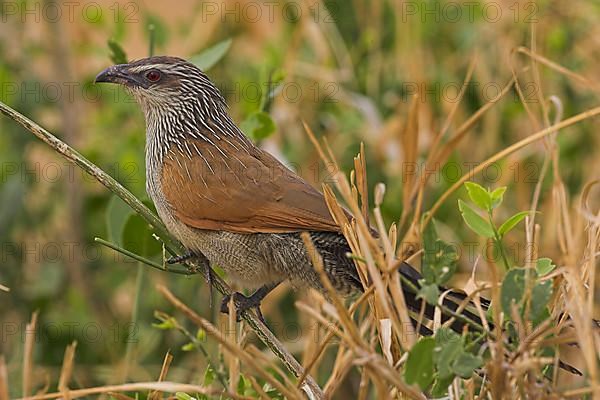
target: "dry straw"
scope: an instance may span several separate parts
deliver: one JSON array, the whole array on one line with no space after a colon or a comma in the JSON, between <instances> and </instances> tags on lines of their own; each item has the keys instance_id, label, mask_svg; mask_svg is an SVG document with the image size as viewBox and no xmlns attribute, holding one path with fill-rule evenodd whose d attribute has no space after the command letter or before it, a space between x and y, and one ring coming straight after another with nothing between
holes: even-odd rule
<instances>
[{"instance_id":1,"label":"dry straw","mask_svg":"<svg viewBox=\"0 0 600 400\"><path fill-rule=\"evenodd\" d=\"M554 137L566 128L600 115L600 106L562 120L562 103L555 97L544 98L540 92L540 111L523 104L536 131L487 158L443 193L430 208L424 202L428 178L411 178L403 187L402 198L404 205L415 204L415 208L405 206L398 224L385 225L381 210L386 188L382 183L375 186L374 207L370 207L365 150L363 144L353 162L354 169L347 177L340 169L330 147L319 142L305 124L306 131L323 161L336 167L333 187L325 185L323 190L329 209L348 240L365 292L348 307L335 291L323 270L322 261L306 234L303 239L326 291L326 296L315 295L316 302L297 301L297 307L317 324L324 335L320 342L306 347L304 367L293 357L291 351L252 313L244 313L245 322L267 346L275 358L249 344L246 325L238 326L231 311L226 334L222 332L162 286L157 289L172 305L211 337L228 357L230 386L225 389L167 382L167 376L172 359L168 353L156 381L73 390L69 388L75 369L76 342L66 348L57 392L32 394L36 370L33 358L37 313L33 314L26 336L22 370L22 394L27 399L75 398L97 394L110 394L124 400L123 392L148 390L150 399L158 400L165 394L179 391L246 398L233 392L243 373L261 399L269 397L259 382L265 381L287 398L327 398L335 396L351 373L356 370L360 377L358 392L361 400L375 393L379 397L424 399L425 395L417 388L406 384L401 376L407 353L418 339L405 303L399 269L400 260L418 253L418 248L402 250L401 242L420 243L422 229L456 190L488 166L542 139L545 145L544 174L552 172L551 201L556 213L557 226L546 227L534 217L542 189L539 183L534 189L526 231L528 242L538 243L543 229L556 229L562 259L559 266L547 279L553 278L556 294L551 304L552 318L534 328L522 323L518 324L519 345L511 350L506 344L500 307L494 307L492 317L495 327L490 333L478 295L486 289L494 303L499 304L501 273L490 257L479 268L488 268L488 282L477 283L474 273L464 289L468 296L459 306L459 312L471 300L484 323L472 329L486 332L484 346L490 349L490 359L477 377L469 381L455 379L450 388L451 398L541 398L549 395L575 397L589 394L600 398L600 378L596 361L600 350L600 338L592 322L597 259L600 240L600 212L590 210L589 201L594 183L585 185L577 212L573 212L558 166L558 145ZM581 85L598 88L594 82L539 55L533 50L518 47L512 57L525 56L529 65L519 69L512 65L513 75L498 95L460 123L451 136L447 137L452 123L458 116L458 104L451 108L428 153L426 165L445 162L481 118L513 88L523 97L520 82L522 74L529 72L539 85L538 62ZM151 224L168 246L178 247L159 220L121 185L70 147L33 122L0 102L0 110L49 145L57 152L79 166L120 197ZM539 357L539 348L566 343L579 346L588 384L580 389L561 386L556 371L554 380L542 379L540 372L543 365L558 365L558 357ZM416 162L419 157L419 99L412 100L400 137L405 162ZM318 371L327 357L333 358L331 372L319 386L308 371ZM4 358L0 356L0 400L8 399L8 375ZM478 58L472 57L458 99L462 99L476 68ZM459 320L463 316L440 306L431 328L436 329L442 325L439 315L442 311ZM215 286L221 293L230 294L230 288L216 276ZM530 265L540 254L531 252L526 256ZM475 380L482 384L482 391L475 396ZM297 380L281 370L279 362L285 366ZM340 200L355 217L351 222ZM422 314L416 316L418 325L425 324ZM514 310L513 319L519 321L521 316ZM549 118L554 109L556 118Z\"/></svg>"}]
</instances>

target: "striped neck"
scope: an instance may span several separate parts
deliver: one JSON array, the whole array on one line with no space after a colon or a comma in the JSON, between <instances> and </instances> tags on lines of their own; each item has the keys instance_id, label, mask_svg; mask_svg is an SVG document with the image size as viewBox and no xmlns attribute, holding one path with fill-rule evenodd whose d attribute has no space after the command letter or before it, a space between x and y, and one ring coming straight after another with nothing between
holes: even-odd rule
<instances>
[{"instance_id":1,"label":"striped neck","mask_svg":"<svg viewBox=\"0 0 600 400\"><path fill-rule=\"evenodd\" d=\"M186 141L193 138L206 146L214 147L219 151L219 142L226 141L230 143L235 142L241 150L247 150L253 144L237 126L229 115L224 102L190 96L177 98L173 96L167 107L162 107L157 104L148 104L144 101L141 102L146 121L146 162L161 164L170 151L179 150L182 154L191 153Z\"/></svg>"}]
</instances>

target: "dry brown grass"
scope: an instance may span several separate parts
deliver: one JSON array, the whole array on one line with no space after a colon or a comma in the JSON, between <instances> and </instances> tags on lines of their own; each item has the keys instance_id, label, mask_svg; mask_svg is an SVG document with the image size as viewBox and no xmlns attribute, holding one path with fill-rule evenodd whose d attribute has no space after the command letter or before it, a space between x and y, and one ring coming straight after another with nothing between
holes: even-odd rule
<instances>
[{"instance_id":1,"label":"dry brown grass","mask_svg":"<svg viewBox=\"0 0 600 400\"><path fill-rule=\"evenodd\" d=\"M373 221L369 223L366 164L363 146L354 161L355 168L348 179L340 170L334 178L337 192L356 218L349 222L331 187L325 185L323 189L332 214L341 227L351 246L361 278L368 290L348 308L329 282L308 236L303 237L327 291L327 298L316 294L312 304L300 300L296 306L314 321L325 334L324 339L304 355L306 371L318 370L324 350L335 348L335 356L329 377L322 385L325 398L333 398L351 371L360 371L360 398L366 398L371 389L381 398L407 397L417 399L426 398L417 388L406 385L401 376L406 353L419 338L412 327L404 301L398 269L402 240L419 241L421 229L450 194L488 165L538 140L545 140L551 157L556 157L556 133L566 127L600 114L600 107L555 123L493 155L450 187L431 208L421 224L419 215L414 216L404 239L399 239L396 224L386 227L380 210L386 187L378 183L374 197ZM561 246L567 261L547 278L554 280L557 295L553 299L552 315L569 315L571 319L548 320L534 329L526 323L519 323L519 346L513 350L506 349L499 309L492 316L497 329L486 338L492 355L481 375L466 381L457 378L450 390L450 398L502 398L576 397L588 394L599 395L597 356L600 346L600 337L591 324L594 304L595 263L600 235L600 214L589 209L589 198L596 180L585 187L574 215L566 199L560 174L555 171L553 189L557 212L562 216L559 230L564 235ZM269 398L256 379L267 382L286 398L304 398L299 390L303 377L296 381L280 370L276 361L247 342L244 325L238 327L233 317L228 317L227 332L223 332L178 299L163 285L157 290L190 320L216 341L227 356L230 384L229 390L165 381L173 357L167 354L157 381L71 390L69 386L74 365L76 342L66 348L57 392L50 392L47 387L36 394L31 393L31 383L35 368L33 361L34 335L26 335L22 382L24 398L34 400L80 397L104 393L120 398L129 398L119 393L148 390L151 399L161 399L163 393L180 391L210 395L224 394L233 398L248 398L235 393L242 370L261 398ZM559 378L557 368L553 380L545 380L540 373L541 366L557 363L561 353L552 358L537 357L540 348L547 345L576 342L583 363L577 365L588 375L588 384L579 388L572 388ZM487 290L495 302L498 298L500 274L492 261L488 266L494 279L483 281L471 279L464 290L477 305L481 290ZM329 145L322 147L307 126L308 133L325 163L337 164ZM0 394L7 399L8 384L4 363L0 361ZM527 237L538 240L542 225L531 220L527 227ZM420 180L414 193L424 193L427 180ZM38 314L33 314L27 332L34 332ZM381 236L376 240L371 233L371 224L377 228ZM584 228L585 234L575 234L573 226ZM415 136L418 130L407 128L404 133ZM583 246L574 244L575 236L586 242ZM442 326L438 317L433 324L434 331ZM436 154L447 154L442 145ZM478 307L483 321L486 314ZM516 312L512 317L518 321L520 317ZM527 254L532 260L538 254ZM475 384L482 386L477 394ZM449 147L457 142L449 140ZM414 138L405 143L416 143ZM572 222L572 218L585 221Z\"/></svg>"},{"instance_id":2,"label":"dry brown grass","mask_svg":"<svg viewBox=\"0 0 600 400\"><path fill-rule=\"evenodd\" d=\"M158 400L177 392L247 398L235 392L238 381L248 379L259 398L268 398L265 381L288 398L302 398L304 377L315 376L326 397L344 397L345 387L354 384L359 398L425 398L418 388L406 385L402 377L407 352L419 339L409 321L398 271L399 260L408 259L418 265L422 228L434 217L447 209L457 210L453 201L465 180L478 179L487 166L505 160L521 168L520 161L534 155L543 160L535 184L503 177L495 185L508 185L511 211L526 209L532 211L524 229L517 231L510 241L532 244L520 261L529 266L539 257L550 256L559 267L545 279L553 280L554 292L550 309L553 318L534 328L525 323L518 323L518 347L507 346L500 307L494 307L491 319L495 327L485 340L491 354L481 374L469 380L455 379L449 393L451 399L600 397L599 334L591 322L597 311L597 268L600 245L600 212L597 208L599 157L590 154L580 161L586 165L581 193L571 193L565 182L569 166L560 158L561 136L577 136L580 124L590 125L600 109L571 103L561 83L579 95L596 97L600 90L597 75L597 23L585 40L579 40L565 57L578 58L577 68L567 67L567 59L554 59L543 45L554 24L577 26L594 17L592 4L580 1L556 6L555 15L523 27L502 20L494 28L477 32L500 50L481 47L448 54L428 40L418 23L399 24L395 33L397 40L389 55L376 46L384 41L378 25L387 11L378 3L369 7L356 0L351 4L361 11L360 29L372 32L373 48L363 74L366 97L384 99L383 76L408 77L414 82L429 82L429 65L437 64L451 76L461 76L462 84L457 101L431 101L414 94L407 103L395 102L391 116L373 115L354 103L353 93L361 77L354 69L352 55L336 27L309 19L300 21L282 58L290 80L301 78L313 82L338 84L340 103L365 118L352 137L334 124L318 132L330 140L331 146L316 139L298 120L318 121L320 105L309 101L294 105L275 98L273 111L282 132L270 142L301 147L307 143L305 129L324 163L337 166L332 186L323 186L330 208L350 243L366 292L348 306L331 289L321 271L329 298L316 293L302 294L296 302L303 328L312 334L284 345L303 365L305 372L298 380L283 370L280 360L268 350L257 347L253 332L246 323L237 324L232 317L215 323L163 287L158 289L185 318L205 331L214 345L228 380L228 387L170 382L179 361L166 355L159 374L143 382L75 389L78 366L76 342L66 348L57 386L46 386L46 366L36 364L34 335L25 335L24 351L19 363L21 381L9 381L10 366L15 371L15 359L0 357L0 400L21 389L25 399L73 398L97 395L128 399L132 391ZM467 292L488 328L478 296L483 294L498 305L503 271L491 255L482 253L474 260L464 258L454 286ZM403 177L398 165L424 162L425 168L435 169L456 155L478 165L443 190L426 174ZM266 51L258 44L276 28L266 24L239 38L236 50L239 59L263 56ZM465 88L471 82L501 81L501 91L474 110L466 104ZM194 23L195 34L168 49L185 57L193 47L190 37L215 38L220 22ZM555 367L552 380L542 378L541 365L557 365L560 359L574 363L586 376L578 379ZM386 224L383 207L388 203L402 203L402 213ZM511 95L515 93L525 116L505 113ZM343 160L334 156L355 148L356 139L365 142L354 159ZM555 358L538 356L541 347L561 345ZM379 172L383 171L384 182L369 186L366 172ZM597 149L597 135L578 142L581 154L586 146ZM309 62L298 57L304 44L317 55ZM464 231L459 219L448 219L446 230ZM85 61L86 71L98 69L106 60ZM348 222L340 204L350 209L356 220ZM528 84L536 85L535 102L529 101ZM442 325L439 311L430 327L437 331ZM27 327L32 332L38 317L34 313ZM368 226L377 227L379 240L372 237ZM139 56L146 53L146 43L136 47ZM402 181L401 192L387 192ZM343 171L339 164L353 167L354 171ZM1 295L7 295L8 288L0 284ZM398 150L397 155L387 156L389 148ZM318 257L313 258L315 268L320 272ZM391 6L400 15L400 2ZM369 187L375 188L369 205ZM580 163L578 156L565 162Z\"/></svg>"}]
</instances>

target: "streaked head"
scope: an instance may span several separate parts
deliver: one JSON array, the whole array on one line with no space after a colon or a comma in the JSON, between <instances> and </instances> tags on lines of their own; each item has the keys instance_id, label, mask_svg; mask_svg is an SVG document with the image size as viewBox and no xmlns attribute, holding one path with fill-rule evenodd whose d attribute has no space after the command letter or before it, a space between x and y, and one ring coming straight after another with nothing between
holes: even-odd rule
<instances>
[{"instance_id":1,"label":"streaked head","mask_svg":"<svg viewBox=\"0 0 600 400\"><path fill-rule=\"evenodd\" d=\"M127 64L120 64L109 67L98 74L95 83L104 82L120 84L127 88L140 103L143 108L168 107L176 105L180 102L196 99L219 106L224 105L224 100L219 91L205 74L193 64L181 58L166 56L155 56L134 61Z\"/></svg>"},{"instance_id":2,"label":"streaked head","mask_svg":"<svg viewBox=\"0 0 600 400\"><path fill-rule=\"evenodd\" d=\"M199 68L187 61L177 57L155 56L128 63L111 66L98 74L95 81L120 84L127 88L140 104L146 118L147 152L152 155L151 160L161 160L173 143L180 147L183 140L194 138L213 144L221 137L237 138L240 144L246 147L251 145L249 141L235 124L228 113L225 101L217 88Z\"/></svg>"}]
</instances>

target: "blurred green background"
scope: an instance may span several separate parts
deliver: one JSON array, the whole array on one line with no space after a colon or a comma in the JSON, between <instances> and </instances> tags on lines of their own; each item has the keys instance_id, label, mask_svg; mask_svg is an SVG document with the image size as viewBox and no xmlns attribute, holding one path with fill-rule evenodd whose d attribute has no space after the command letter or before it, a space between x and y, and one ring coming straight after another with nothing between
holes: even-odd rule
<instances>
[{"instance_id":1,"label":"blurred green background","mask_svg":"<svg viewBox=\"0 0 600 400\"><path fill-rule=\"evenodd\" d=\"M403 211L410 215L412 204L404 204L402 192L413 164L407 164L403 139L412 101L418 122L418 169L451 110L457 108L448 128L449 135L504 88L517 70L529 114L514 88L479 119L443 165L437 165L423 195L425 211L461 175L496 152L544 127L542 109L549 106L552 119L557 113L547 100L552 94L561 100L564 117L573 115L598 104L600 41L600 3L593 1L478 1L474 2L357 0L313 1L106 1L0 1L0 99L44 126L108 172L139 197L146 199L144 168L145 127L142 114L131 98L119 86L93 86L94 75L112 63L108 39L120 44L129 60L148 56L150 24L155 27L155 53L174 55L213 65L206 71L228 99L231 113L260 145L293 167L316 186L328 181L331 172L320 161L303 128L302 121L328 140L342 168L349 172L361 141L365 143L370 186L383 181L387 188L383 211L387 224L398 221ZM172 311L155 290L155 283L163 283L199 313L218 323L217 311L209 308L207 288L200 276L188 278L147 269L140 276L137 263L93 242L99 236L162 261L161 247L148 236L148 228L100 185L83 174L13 122L0 117L0 283L11 291L0 291L0 353L5 356L12 382L20 382L25 326L34 311L39 310L38 337L35 350L36 388L48 381L55 388L66 344L78 340L74 387L157 378L165 352L170 349L175 357L169 377L173 380L202 382L207 358L184 346L189 340L177 331L153 328L155 310ZM592 120L568 129L558 137L561 161L559 170L576 213L576 201L584 185L600 172L598 120ZM545 146L536 142L475 179L489 186L509 185L504 217L528 208L543 165ZM283 287L267 300L263 310L274 330L294 352L315 336L293 305L294 298L309 296ZM461 221L454 194L437 213L441 234L460 246L476 239ZM554 259L560 255L552 225L558 218L549 206L552 194L550 173L543 184L540 211L542 253ZM521 45L578 74L575 78L539 63L516 51ZM463 100L457 105L458 93L472 61L475 68ZM340 396L353 394L360 378L351 374L349 386L339 389ZM466 277L476 259L465 252L460 261ZM522 232L510 236L517 258ZM219 356L210 340L205 344L215 361ZM259 111L268 113L268 120L256 116ZM18 396L20 388L15 385L10 393ZM328 374L326 361L319 374Z\"/></svg>"}]
</instances>

